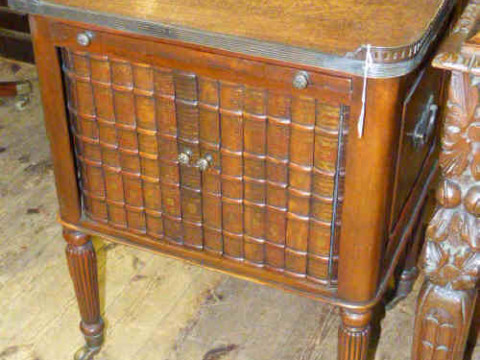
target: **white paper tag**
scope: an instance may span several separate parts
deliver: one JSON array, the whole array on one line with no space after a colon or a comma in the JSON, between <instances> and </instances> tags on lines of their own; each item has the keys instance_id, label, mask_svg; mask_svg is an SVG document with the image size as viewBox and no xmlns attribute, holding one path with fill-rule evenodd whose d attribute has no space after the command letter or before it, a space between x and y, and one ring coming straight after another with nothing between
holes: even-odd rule
<instances>
[{"instance_id":1,"label":"white paper tag","mask_svg":"<svg viewBox=\"0 0 480 360\"><path fill-rule=\"evenodd\" d=\"M357 128L358 138L362 138L364 130L365 122L366 103L368 75L370 67L373 63L373 58L371 52L371 45L367 43L366 48L366 54L364 66L363 84L362 97L362 103L361 112L359 116L357 124Z\"/></svg>"}]
</instances>

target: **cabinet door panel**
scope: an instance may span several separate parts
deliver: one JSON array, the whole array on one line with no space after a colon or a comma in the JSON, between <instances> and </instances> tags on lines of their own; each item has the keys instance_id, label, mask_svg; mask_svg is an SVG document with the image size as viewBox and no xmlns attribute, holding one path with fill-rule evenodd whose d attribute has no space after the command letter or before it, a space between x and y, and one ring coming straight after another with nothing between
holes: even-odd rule
<instances>
[{"instance_id":1,"label":"cabinet door panel","mask_svg":"<svg viewBox=\"0 0 480 360\"><path fill-rule=\"evenodd\" d=\"M344 164L343 146L349 107L340 103L349 96L349 80L313 73L309 76L310 82L305 90L294 89L295 69L251 61L230 61L204 53L195 56L181 48L177 50L188 57L167 56L172 47L128 38L113 51L110 41L116 35L96 33L91 46L82 49L71 39L81 30L57 24L53 28L61 47L63 71L66 85L70 123L75 144L84 214L91 221L228 259L321 284L333 286L336 282L338 239L343 188ZM128 45L140 49L154 49L165 56L152 58L128 52ZM202 56L209 59L209 71L205 70ZM228 76L223 72L214 69L230 69ZM334 89L324 97L327 88Z\"/></svg>"}]
</instances>

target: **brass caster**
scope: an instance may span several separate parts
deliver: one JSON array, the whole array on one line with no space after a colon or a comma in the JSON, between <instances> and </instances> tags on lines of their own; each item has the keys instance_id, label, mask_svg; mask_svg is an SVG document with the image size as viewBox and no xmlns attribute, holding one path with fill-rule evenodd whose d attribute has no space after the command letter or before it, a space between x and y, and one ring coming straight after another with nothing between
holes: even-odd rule
<instances>
[{"instance_id":1,"label":"brass caster","mask_svg":"<svg viewBox=\"0 0 480 360\"><path fill-rule=\"evenodd\" d=\"M93 360L95 355L99 353L100 349L100 347L89 347L85 345L76 352L74 356L74 360Z\"/></svg>"},{"instance_id":2,"label":"brass caster","mask_svg":"<svg viewBox=\"0 0 480 360\"><path fill-rule=\"evenodd\" d=\"M29 103L30 101L30 100L29 96L20 96L16 99L15 104L15 106L18 111L24 111Z\"/></svg>"},{"instance_id":3,"label":"brass caster","mask_svg":"<svg viewBox=\"0 0 480 360\"><path fill-rule=\"evenodd\" d=\"M16 83L16 87L15 91L16 93L15 106L18 111L22 111L26 109L27 106L30 101L30 97L32 93L32 85L30 81L20 81Z\"/></svg>"},{"instance_id":4,"label":"brass caster","mask_svg":"<svg viewBox=\"0 0 480 360\"><path fill-rule=\"evenodd\" d=\"M418 271L416 267L408 270L404 270L402 274L395 293L394 297L387 303L385 307L387 311L391 310L399 303L403 300L412 292L415 281L418 275Z\"/></svg>"}]
</instances>

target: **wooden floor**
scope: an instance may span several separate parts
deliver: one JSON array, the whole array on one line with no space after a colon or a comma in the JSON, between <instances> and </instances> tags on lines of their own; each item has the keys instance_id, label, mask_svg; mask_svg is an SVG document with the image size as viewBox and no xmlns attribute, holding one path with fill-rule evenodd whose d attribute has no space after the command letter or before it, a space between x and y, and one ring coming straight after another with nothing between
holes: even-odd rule
<instances>
[{"instance_id":1,"label":"wooden floor","mask_svg":"<svg viewBox=\"0 0 480 360\"><path fill-rule=\"evenodd\" d=\"M179 261L133 249L106 243L96 238L100 266L102 307L106 320L106 343L98 360L335 360L336 355L338 317L336 309L307 299L195 267ZM0 106L0 251L0 360L71 360L73 352L83 343L78 327L78 313L64 258L64 245L59 227L55 222L56 204L51 163L42 122L42 115L37 88L28 110L19 113L11 100ZM382 336L374 356L376 360L409 360L415 301L418 290L418 282L415 292L388 314L382 322ZM36 86L35 67L0 61L0 80L31 78ZM471 359L480 360L480 346L476 346Z\"/></svg>"}]
</instances>

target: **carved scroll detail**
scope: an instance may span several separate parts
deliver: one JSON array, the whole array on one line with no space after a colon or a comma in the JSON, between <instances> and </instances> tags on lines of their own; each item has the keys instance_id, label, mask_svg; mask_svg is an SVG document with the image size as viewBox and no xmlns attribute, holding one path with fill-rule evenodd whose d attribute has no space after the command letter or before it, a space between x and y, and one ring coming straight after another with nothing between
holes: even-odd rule
<instances>
[{"instance_id":1,"label":"carved scroll detail","mask_svg":"<svg viewBox=\"0 0 480 360\"><path fill-rule=\"evenodd\" d=\"M480 118L477 87L469 74L454 71L451 78L440 158L442 178L436 193L439 206L427 229L423 258L423 266L427 280L421 292L418 305L413 354L413 359L462 359L474 307L480 268L479 216L480 212Z\"/></svg>"}]
</instances>

